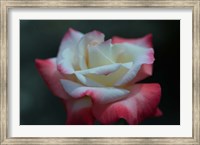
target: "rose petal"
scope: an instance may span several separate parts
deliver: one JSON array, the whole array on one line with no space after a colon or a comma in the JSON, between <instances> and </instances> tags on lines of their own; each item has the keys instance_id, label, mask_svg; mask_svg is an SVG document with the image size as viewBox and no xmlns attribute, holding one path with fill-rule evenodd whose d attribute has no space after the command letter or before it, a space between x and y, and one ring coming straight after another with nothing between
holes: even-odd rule
<instances>
[{"instance_id":1,"label":"rose petal","mask_svg":"<svg viewBox=\"0 0 200 145\"><path fill-rule=\"evenodd\" d=\"M76 71L75 73L78 80L83 84L87 86L96 87L103 87L108 86L112 87L116 82L119 78L123 77L124 73L125 75L131 67L132 65L132 63L126 63L122 64L117 64L107 65L100 67L98 67L91 69L80 71Z\"/></svg>"},{"instance_id":2,"label":"rose petal","mask_svg":"<svg viewBox=\"0 0 200 145\"><path fill-rule=\"evenodd\" d=\"M90 87L103 87L103 85L99 83L98 83L95 81L94 81L89 78L88 78L83 75L79 73L75 73L76 76L79 81L83 84Z\"/></svg>"},{"instance_id":3,"label":"rose petal","mask_svg":"<svg viewBox=\"0 0 200 145\"><path fill-rule=\"evenodd\" d=\"M98 45L92 46L90 46L86 49L88 49L88 64L89 68L92 68L105 65L113 64L115 62L112 59L112 55L111 40L107 40L109 41L106 41Z\"/></svg>"},{"instance_id":4,"label":"rose petal","mask_svg":"<svg viewBox=\"0 0 200 145\"><path fill-rule=\"evenodd\" d=\"M114 64L106 65L93 68L79 71L76 71L76 73L79 73L84 75L87 74L100 74L104 75L102 74L106 75L111 73L114 72L120 68L121 64L120 63L116 63Z\"/></svg>"},{"instance_id":5,"label":"rose petal","mask_svg":"<svg viewBox=\"0 0 200 145\"><path fill-rule=\"evenodd\" d=\"M82 125L86 124L89 125L93 124L94 120L94 117L93 117L91 108L92 104L91 99L88 97L83 97L85 98L77 99L71 99L67 101L64 101L67 112L67 119L66 124L71 125Z\"/></svg>"},{"instance_id":6,"label":"rose petal","mask_svg":"<svg viewBox=\"0 0 200 145\"><path fill-rule=\"evenodd\" d=\"M35 61L36 67L43 79L46 83L47 84L49 89L53 92L54 95L67 100L68 96L60 83L60 79L63 78L59 73L57 70L56 65L56 59L54 58L50 58L52 59L44 59L46 60L36 59Z\"/></svg>"},{"instance_id":7,"label":"rose petal","mask_svg":"<svg viewBox=\"0 0 200 145\"><path fill-rule=\"evenodd\" d=\"M146 61L148 64L153 62L154 60L154 50L151 48L142 47L140 46L128 43L122 43L118 44L114 44L112 48L113 48L113 57L115 62L118 63L125 63L134 61L140 59L140 61Z\"/></svg>"},{"instance_id":8,"label":"rose petal","mask_svg":"<svg viewBox=\"0 0 200 145\"><path fill-rule=\"evenodd\" d=\"M78 45L78 49L77 50L76 55L78 55L76 59L78 60L80 68L83 70L88 68L87 63L88 65L88 55L87 48L92 46L93 45L97 45L103 42L104 40L104 36L105 38L104 34L98 31L94 31L90 32L84 35L84 36L80 41Z\"/></svg>"},{"instance_id":9,"label":"rose petal","mask_svg":"<svg viewBox=\"0 0 200 145\"><path fill-rule=\"evenodd\" d=\"M143 64L137 73L137 74L132 81L131 80L129 84L133 84L146 78L152 75L153 67L152 69L152 64Z\"/></svg>"},{"instance_id":10,"label":"rose petal","mask_svg":"<svg viewBox=\"0 0 200 145\"><path fill-rule=\"evenodd\" d=\"M163 115L162 111L158 108L157 108L154 115L155 117L159 117Z\"/></svg>"},{"instance_id":11,"label":"rose petal","mask_svg":"<svg viewBox=\"0 0 200 145\"><path fill-rule=\"evenodd\" d=\"M124 38L116 36L115 35L112 39L112 42L113 44L118 43L123 43L125 42L134 44L144 47L150 48L154 47L152 45L152 34L147 34L147 35L141 38Z\"/></svg>"},{"instance_id":12,"label":"rose petal","mask_svg":"<svg viewBox=\"0 0 200 145\"><path fill-rule=\"evenodd\" d=\"M102 84L104 86L109 87L113 87L115 83L116 83L118 79L123 77L128 71L131 66L131 64L127 65L129 64L124 65L126 64L122 64L119 69L111 73L107 74L102 74L104 75L92 73L86 74L84 75L91 80L97 82L95 83Z\"/></svg>"},{"instance_id":13,"label":"rose petal","mask_svg":"<svg viewBox=\"0 0 200 145\"><path fill-rule=\"evenodd\" d=\"M143 64L152 64L154 61L154 55L153 57L154 52L152 48L147 49L147 48L142 47L131 44L125 43L121 43L123 44L116 44L114 45L114 49L116 49L115 55L116 59L117 60L121 53L130 55L131 58L132 56L132 60L133 64L132 67L123 77L119 79L115 85L115 86L119 86L127 83L134 79L138 73L138 72ZM125 55L123 58L122 56L120 61L129 61L131 60L126 60L127 58Z\"/></svg>"},{"instance_id":14,"label":"rose petal","mask_svg":"<svg viewBox=\"0 0 200 145\"><path fill-rule=\"evenodd\" d=\"M158 115L157 112L157 107L160 101L161 89L159 84L137 84L136 86L135 84L131 90L131 93L125 98L116 102L107 104L94 104L93 107L93 113L97 120L104 124L110 124L115 122L119 120L117 119L123 118L130 124L137 124L139 123L146 118L151 117Z\"/></svg>"},{"instance_id":15,"label":"rose petal","mask_svg":"<svg viewBox=\"0 0 200 145\"><path fill-rule=\"evenodd\" d=\"M103 42L99 45L98 46L100 50L107 58L108 60L109 58L111 62L113 62L112 53L112 45L111 41L113 40L110 39L108 40Z\"/></svg>"},{"instance_id":16,"label":"rose petal","mask_svg":"<svg viewBox=\"0 0 200 145\"><path fill-rule=\"evenodd\" d=\"M112 42L113 44L118 43L123 43L125 42L134 44L149 48L150 48L154 47L152 45L152 34L147 34L147 35L141 38L123 38L116 36L113 37ZM152 75L152 64L143 64L135 77L131 82L132 84L139 81L144 79L147 78L147 77ZM153 60L153 53L149 53L149 58L152 58Z\"/></svg>"},{"instance_id":17,"label":"rose petal","mask_svg":"<svg viewBox=\"0 0 200 145\"><path fill-rule=\"evenodd\" d=\"M83 34L70 28L66 34L64 36L61 43L57 57L57 69L63 74L70 74L74 72L74 69L78 69L78 63L75 58L77 46L77 44L83 36Z\"/></svg>"},{"instance_id":18,"label":"rose petal","mask_svg":"<svg viewBox=\"0 0 200 145\"><path fill-rule=\"evenodd\" d=\"M68 80L63 80L62 78L61 83L65 90L71 97L76 98L81 98L86 96L90 96L93 102L97 103L98 104L108 103L111 102L124 98L129 92L128 90L115 88L111 87L87 87L82 85Z\"/></svg>"}]
</instances>

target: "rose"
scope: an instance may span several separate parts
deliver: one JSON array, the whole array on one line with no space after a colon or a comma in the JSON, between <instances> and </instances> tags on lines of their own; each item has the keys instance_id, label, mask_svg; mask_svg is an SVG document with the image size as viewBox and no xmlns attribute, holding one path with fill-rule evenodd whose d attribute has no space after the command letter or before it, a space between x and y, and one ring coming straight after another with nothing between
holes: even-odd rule
<instances>
[{"instance_id":1,"label":"rose","mask_svg":"<svg viewBox=\"0 0 200 145\"><path fill-rule=\"evenodd\" d=\"M147 77L152 75L152 65L154 61L154 51L152 47L152 35L150 34L138 39L127 39L118 37L114 37L110 40L104 41L104 36L101 32L95 31L90 32L85 35L70 28L62 40L57 57L44 60L36 59L36 66L39 72L53 94L61 98L64 102L67 113L67 124L93 124L96 119L103 124L111 124L121 118L125 119L130 124L137 124L149 117L160 116L162 113L158 107L160 99L161 91L160 85L156 83L136 83L139 81Z\"/></svg>"}]
</instances>

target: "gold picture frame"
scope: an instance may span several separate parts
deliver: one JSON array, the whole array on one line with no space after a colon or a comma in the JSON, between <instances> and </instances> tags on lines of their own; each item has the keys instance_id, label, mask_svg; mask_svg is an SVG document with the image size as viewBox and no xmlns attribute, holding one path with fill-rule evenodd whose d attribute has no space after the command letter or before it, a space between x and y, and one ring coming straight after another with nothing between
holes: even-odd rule
<instances>
[{"instance_id":1,"label":"gold picture frame","mask_svg":"<svg viewBox=\"0 0 200 145\"><path fill-rule=\"evenodd\" d=\"M1 93L0 102L0 124L1 131L0 134L0 142L2 145L13 144L72 144L133 144L181 144L179 145L186 144L200 144L200 91L199 92L200 84L199 72L200 70L200 26L199 28L200 20L200 0L179 0L175 1L167 0L160 1L154 0L145 0L141 1L137 0L115 0L111 1L105 0L98 0L94 1L90 0L39 0L35 1L15 0L0 0L0 13L1 17L0 24L0 62L0 81L0 95ZM112 137L100 137L102 138L92 137L87 138L83 137L65 137L34 137L30 138L22 137L8 138L8 99L7 97L8 93L8 17L9 9L18 7L37 8L59 8L70 7L72 8L83 7L116 8L130 8L134 7L141 8L145 7L160 8L191 8L193 11L193 30L192 34L193 38L193 65L192 63L193 69L193 81L192 85L193 89L193 101L192 99L193 118L192 137L143 137L139 138L133 137L120 137L116 138Z\"/></svg>"}]
</instances>

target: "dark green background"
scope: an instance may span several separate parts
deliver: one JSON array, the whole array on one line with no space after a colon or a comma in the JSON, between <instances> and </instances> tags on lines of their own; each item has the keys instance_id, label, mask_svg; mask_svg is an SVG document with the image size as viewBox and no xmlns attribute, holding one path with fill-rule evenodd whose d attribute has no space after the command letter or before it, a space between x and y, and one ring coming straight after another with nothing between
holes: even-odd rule
<instances>
[{"instance_id":1,"label":"dark green background","mask_svg":"<svg viewBox=\"0 0 200 145\"><path fill-rule=\"evenodd\" d=\"M153 44L155 52L154 72L153 76L143 81L144 82L155 82L160 83L162 90L162 94L161 101L159 106L163 112L163 117L147 119L140 124L167 125L175 125L180 124L180 20L21 20L20 23L20 125L61 125L65 124L66 118L66 114L63 105L59 99L51 93L37 71L34 62L36 58L44 59L52 57L56 57L61 40L65 32L71 27L83 33L89 32L93 30L97 30L103 32L106 40L116 35L121 37L134 38L141 37L149 33L153 33ZM118 124L127 124L122 119Z\"/></svg>"}]
</instances>

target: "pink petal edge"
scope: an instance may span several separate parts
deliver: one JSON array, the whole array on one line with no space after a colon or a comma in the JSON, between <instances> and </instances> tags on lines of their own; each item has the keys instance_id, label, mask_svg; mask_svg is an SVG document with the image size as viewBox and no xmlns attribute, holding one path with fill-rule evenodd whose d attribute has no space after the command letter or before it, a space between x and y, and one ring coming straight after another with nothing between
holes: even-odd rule
<instances>
[{"instance_id":1,"label":"pink petal edge","mask_svg":"<svg viewBox=\"0 0 200 145\"><path fill-rule=\"evenodd\" d=\"M120 118L124 118L128 123L133 125L138 124L145 119L150 117L161 116L162 112L158 110L158 106L160 99L161 93L161 89L159 84L136 84L138 85L134 85L131 91L132 91L127 98L117 101L113 103L107 104L101 105L103 104L94 104L93 107L93 113L97 120L99 121L103 124L111 124L115 122Z\"/></svg>"},{"instance_id":2,"label":"pink petal edge","mask_svg":"<svg viewBox=\"0 0 200 145\"><path fill-rule=\"evenodd\" d=\"M117 88L111 87L87 87L82 85L75 82L74 82L67 80L62 80L62 79L60 80L62 85L65 90L71 97L72 98L76 99L85 97L86 96L90 96L93 102L93 103L102 104L113 102L120 99L124 98L129 92L128 90L124 89Z\"/></svg>"},{"instance_id":3,"label":"pink petal edge","mask_svg":"<svg viewBox=\"0 0 200 145\"><path fill-rule=\"evenodd\" d=\"M43 79L47 85L50 90L51 90L54 95L64 99L67 99L68 97L67 93L65 91L62 86L60 82L60 80L62 77L57 70L56 63L56 59L54 58L50 58L52 59L44 59L46 60L39 59L35 59L35 63L36 67L40 74Z\"/></svg>"},{"instance_id":4,"label":"pink petal edge","mask_svg":"<svg viewBox=\"0 0 200 145\"><path fill-rule=\"evenodd\" d=\"M94 124L94 120L95 120L93 115L92 112L91 105L93 105L89 102L88 104L87 99L89 98L85 97L84 98L78 99L70 99L67 101L62 101L64 102L67 114L67 118L66 123L68 125L90 125ZM84 102L86 101L87 103Z\"/></svg>"},{"instance_id":5,"label":"pink petal edge","mask_svg":"<svg viewBox=\"0 0 200 145\"><path fill-rule=\"evenodd\" d=\"M143 37L139 38L124 38L116 36L113 37L112 42L113 44L118 43L123 43L125 42L134 44L144 47L151 48L151 51L149 48L148 57L148 62L147 64L143 64L137 73L135 77L130 79L128 83L129 85L132 84L133 84L146 78L152 75L153 67L153 63L155 59L154 56L154 51L152 47L153 47L152 44L152 34L148 34ZM134 73L129 73L132 74Z\"/></svg>"},{"instance_id":6,"label":"pink petal edge","mask_svg":"<svg viewBox=\"0 0 200 145\"><path fill-rule=\"evenodd\" d=\"M72 34L72 33L76 33L79 32L73 29L74 28L69 28L68 30L64 35L62 41L63 41L70 38Z\"/></svg>"},{"instance_id":7,"label":"pink petal edge","mask_svg":"<svg viewBox=\"0 0 200 145\"><path fill-rule=\"evenodd\" d=\"M127 84L132 85L133 85L133 84L146 78L152 75L153 71L153 64L143 64L137 74L134 78L134 79Z\"/></svg>"},{"instance_id":8,"label":"pink petal edge","mask_svg":"<svg viewBox=\"0 0 200 145\"><path fill-rule=\"evenodd\" d=\"M118 43L123 43L125 42L134 44L149 48L152 48L153 47L152 40L152 34L148 34L143 37L139 38L124 38L116 36L115 36L112 38L112 42L113 44Z\"/></svg>"}]
</instances>

